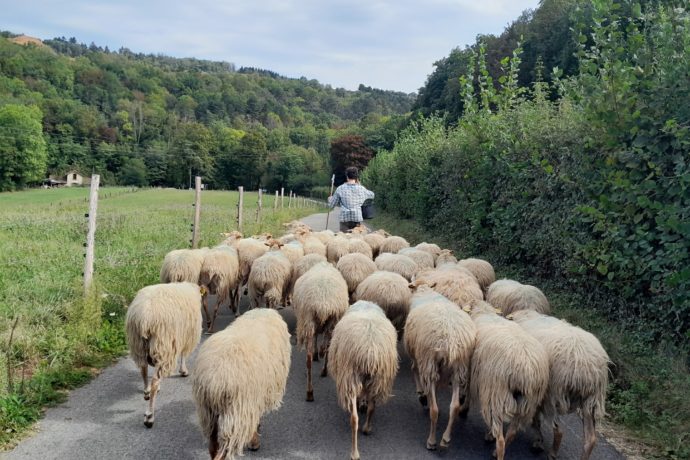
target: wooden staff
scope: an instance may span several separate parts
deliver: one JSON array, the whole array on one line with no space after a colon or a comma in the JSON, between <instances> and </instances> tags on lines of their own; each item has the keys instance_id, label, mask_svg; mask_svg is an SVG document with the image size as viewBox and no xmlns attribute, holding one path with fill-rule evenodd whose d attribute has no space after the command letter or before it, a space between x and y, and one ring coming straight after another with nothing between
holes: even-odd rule
<instances>
[{"instance_id":1,"label":"wooden staff","mask_svg":"<svg viewBox=\"0 0 690 460\"><path fill-rule=\"evenodd\" d=\"M331 180L331 184L329 197L333 195L334 183L335 175L333 173ZM326 225L325 230L329 229L328 228L328 225L330 213L330 205L327 214Z\"/></svg>"}]
</instances>

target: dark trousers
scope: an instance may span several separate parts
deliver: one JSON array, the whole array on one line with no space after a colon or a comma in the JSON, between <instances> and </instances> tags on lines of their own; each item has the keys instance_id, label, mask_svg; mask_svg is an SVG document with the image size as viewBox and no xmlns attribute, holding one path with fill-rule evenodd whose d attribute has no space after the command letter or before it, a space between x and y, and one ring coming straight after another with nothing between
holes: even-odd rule
<instances>
[{"instance_id":1,"label":"dark trousers","mask_svg":"<svg viewBox=\"0 0 690 460\"><path fill-rule=\"evenodd\" d=\"M342 221L341 220L339 230L340 228L340 232L348 232L354 228L360 226L362 222L350 221Z\"/></svg>"}]
</instances>

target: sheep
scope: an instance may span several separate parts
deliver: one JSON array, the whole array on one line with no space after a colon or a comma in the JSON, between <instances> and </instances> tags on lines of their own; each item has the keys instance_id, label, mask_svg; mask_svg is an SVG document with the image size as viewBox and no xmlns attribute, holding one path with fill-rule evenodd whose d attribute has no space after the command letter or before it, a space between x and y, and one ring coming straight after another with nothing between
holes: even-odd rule
<instances>
[{"instance_id":1,"label":"sheep","mask_svg":"<svg viewBox=\"0 0 690 460\"><path fill-rule=\"evenodd\" d=\"M386 252L397 253L400 249L406 248L410 246L408 242L404 238L397 236L390 236L383 241L379 247L379 254Z\"/></svg>"},{"instance_id":2,"label":"sheep","mask_svg":"<svg viewBox=\"0 0 690 460\"><path fill-rule=\"evenodd\" d=\"M383 312L375 303L359 301L350 307L335 327L328 357L331 364L331 374L335 382L339 405L350 414L352 438L351 449L351 460L360 459L357 442L357 434L359 422L358 412L359 402L366 403L367 413L362 433L370 434L372 427L372 417L376 406L385 403L390 397L394 380L398 370L398 358L395 329Z\"/></svg>"},{"instance_id":3,"label":"sheep","mask_svg":"<svg viewBox=\"0 0 690 460\"><path fill-rule=\"evenodd\" d=\"M326 377L328 360L327 354L333 328L348 308L348 288L346 282L338 270L328 263L320 263L310 269L296 281L293 295L297 324L296 331L297 341L307 352L306 362L307 372L307 390L306 401L313 401L312 363L317 345L318 334L323 334L323 340L319 354L325 357L321 375Z\"/></svg>"},{"instance_id":4,"label":"sheep","mask_svg":"<svg viewBox=\"0 0 690 460\"><path fill-rule=\"evenodd\" d=\"M248 311L224 330L211 337L200 347L192 380L192 390L201 429L209 444L209 452L212 459L234 458L241 453L247 444L250 450L257 450L259 446L258 426L261 416L266 412L278 409L281 405L285 390L291 358L290 336L286 323L277 312L265 309Z\"/></svg>"},{"instance_id":5,"label":"sheep","mask_svg":"<svg viewBox=\"0 0 690 460\"><path fill-rule=\"evenodd\" d=\"M542 407L542 413L547 421L551 421L553 428L553 443L548 458L556 458L563 435L560 425L560 416L576 411L581 415L583 421L584 441L582 460L588 460L597 441L595 423L604 416L608 373L609 357L599 341L594 335L564 321L529 310L523 310L510 314L508 318L516 322L545 347L550 359L550 378L547 392ZM540 418L538 413L533 420L538 434L534 447L543 451L543 440L540 428Z\"/></svg>"},{"instance_id":6,"label":"sheep","mask_svg":"<svg viewBox=\"0 0 690 460\"><path fill-rule=\"evenodd\" d=\"M280 249L292 264L305 255L303 245L297 240L284 244Z\"/></svg>"},{"instance_id":7,"label":"sheep","mask_svg":"<svg viewBox=\"0 0 690 460\"><path fill-rule=\"evenodd\" d=\"M436 243L431 243L423 242L416 245L415 248L426 252L432 255L435 261L442 251L440 247Z\"/></svg>"},{"instance_id":8,"label":"sheep","mask_svg":"<svg viewBox=\"0 0 690 460\"><path fill-rule=\"evenodd\" d=\"M505 316L513 312L526 309L533 310L545 314L550 314L551 311L549 302L543 292L534 286L529 285L525 285L513 280L503 279L494 282L488 287L485 300L495 307L500 309Z\"/></svg>"},{"instance_id":9,"label":"sheep","mask_svg":"<svg viewBox=\"0 0 690 460\"><path fill-rule=\"evenodd\" d=\"M219 233L224 239L221 243L221 245L226 245L231 246L236 248L236 246L239 240L243 238L243 234L237 230L227 233Z\"/></svg>"},{"instance_id":10,"label":"sheep","mask_svg":"<svg viewBox=\"0 0 690 460\"><path fill-rule=\"evenodd\" d=\"M245 238L238 240L235 246L238 252L240 267L241 285L246 285L248 281L249 276L253 262L268 251L268 247L265 242L252 238Z\"/></svg>"},{"instance_id":11,"label":"sheep","mask_svg":"<svg viewBox=\"0 0 690 460\"><path fill-rule=\"evenodd\" d=\"M446 264L457 264L457 259L454 255L453 251L449 249L442 249L436 257L435 263L436 267L440 267Z\"/></svg>"},{"instance_id":12,"label":"sheep","mask_svg":"<svg viewBox=\"0 0 690 460\"><path fill-rule=\"evenodd\" d=\"M337 235L328 242L326 246L327 248L327 258L329 262L335 265L341 257L346 254L350 253L349 248L349 240L341 235Z\"/></svg>"},{"instance_id":13,"label":"sheep","mask_svg":"<svg viewBox=\"0 0 690 460\"><path fill-rule=\"evenodd\" d=\"M272 240L269 244L271 246L271 250L254 261L252 265L249 277L248 288L250 300L250 308L258 308L264 300L267 308L278 308L279 305L285 305L292 272L292 265L290 261L281 250L284 246L276 240Z\"/></svg>"},{"instance_id":14,"label":"sheep","mask_svg":"<svg viewBox=\"0 0 690 460\"><path fill-rule=\"evenodd\" d=\"M408 281L399 274L385 271L376 271L363 280L358 286L354 295L354 300L366 300L375 303L381 307L396 328L400 332L403 330L406 318L409 311L411 293L408 286Z\"/></svg>"},{"instance_id":15,"label":"sheep","mask_svg":"<svg viewBox=\"0 0 690 460\"><path fill-rule=\"evenodd\" d=\"M400 254L382 253L376 258L375 262L378 270L397 273L406 278L408 282L412 280L419 270L418 265L408 256Z\"/></svg>"},{"instance_id":16,"label":"sheep","mask_svg":"<svg viewBox=\"0 0 690 460\"><path fill-rule=\"evenodd\" d=\"M363 240L371 247L372 251L372 256L375 258L379 253L379 249L381 244L385 239L387 237L377 232L370 233L363 235Z\"/></svg>"},{"instance_id":17,"label":"sheep","mask_svg":"<svg viewBox=\"0 0 690 460\"><path fill-rule=\"evenodd\" d=\"M181 249L170 251L164 258L160 273L160 283L183 282L187 282L198 283L200 273L205 253L208 249L204 248L202 249Z\"/></svg>"},{"instance_id":18,"label":"sheep","mask_svg":"<svg viewBox=\"0 0 690 460\"><path fill-rule=\"evenodd\" d=\"M288 233L296 233L296 231L300 230L304 230L311 231L311 227L310 227L306 224L300 221L295 220L291 221L291 222L282 224Z\"/></svg>"},{"instance_id":19,"label":"sheep","mask_svg":"<svg viewBox=\"0 0 690 460\"><path fill-rule=\"evenodd\" d=\"M364 240L359 238L353 237L348 240L348 253L360 253L366 256L370 259L374 258L373 257L373 252L370 246Z\"/></svg>"},{"instance_id":20,"label":"sheep","mask_svg":"<svg viewBox=\"0 0 690 460\"><path fill-rule=\"evenodd\" d=\"M140 289L128 308L125 321L126 336L131 358L139 368L144 382L144 399L149 401L148 408L145 413L144 423L147 428L151 428L154 423L155 401L161 379L170 375L178 356L180 356L179 374L184 377L188 375L185 359L190 355L200 340L202 319L201 314L202 297L199 287L194 283L185 282L151 285ZM154 366L154 373L150 383L148 379L148 365Z\"/></svg>"},{"instance_id":21,"label":"sheep","mask_svg":"<svg viewBox=\"0 0 690 460\"><path fill-rule=\"evenodd\" d=\"M429 412L431 425L426 447L430 450L436 450L436 426L438 418L438 408L436 398L436 389L452 383L452 398L450 408L448 425L441 438L440 449L446 450L450 442L453 424L461 410L461 396L466 399L469 381L470 360L475 346L476 328L469 315L448 299L432 290L428 285L410 285L415 291L411 299L411 309L406 321L404 339L405 347L412 361L412 369L418 394L423 405L426 406L428 396L431 404Z\"/></svg>"},{"instance_id":22,"label":"sheep","mask_svg":"<svg viewBox=\"0 0 690 460\"><path fill-rule=\"evenodd\" d=\"M468 269L476 278L483 292L486 293L488 288L496 279L494 270L491 264L485 260L474 258L469 258L458 261L458 266Z\"/></svg>"},{"instance_id":23,"label":"sheep","mask_svg":"<svg viewBox=\"0 0 690 460\"><path fill-rule=\"evenodd\" d=\"M298 241L302 243L304 255L311 254L318 254L326 257L326 245L309 230L304 228L296 230L295 235Z\"/></svg>"},{"instance_id":24,"label":"sheep","mask_svg":"<svg viewBox=\"0 0 690 460\"><path fill-rule=\"evenodd\" d=\"M315 232L312 234L316 237L325 245L333 238L335 237L335 233L333 231L329 230L322 230L324 231Z\"/></svg>"},{"instance_id":25,"label":"sheep","mask_svg":"<svg viewBox=\"0 0 690 460\"><path fill-rule=\"evenodd\" d=\"M355 291L357 287L365 278L373 273L377 270L377 266L373 261L363 254L357 253L351 253L340 258L336 266L336 268L340 271L348 286L349 298L352 300Z\"/></svg>"},{"instance_id":26,"label":"sheep","mask_svg":"<svg viewBox=\"0 0 690 460\"><path fill-rule=\"evenodd\" d=\"M479 405L482 416L496 442L496 460L503 460L506 448L520 429L528 425L533 419L545 395L549 379L549 360L546 350L538 341L516 324L497 315L492 306L482 300L471 305L471 316L477 327L477 340L472 358L470 380L470 391L472 403ZM504 438L503 426L504 422L510 422Z\"/></svg>"},{"instance_id":27,"label":"sheep","mask_svg":"<svg viewBox=\"0 0 690 460\"><path fill-rule=\"evenodd\" d=\"M420 270L425 269L434 268L435 264L433 255L431 253L415 248L404 248L399 251L398 254L406 256L410 258L416 263Z\"/></svg>"},{"instance_id":28,"label":"sheep","mask_svg":"<svg viewBox=\"0 0 690 460\"><path fill-rule=\"evenodd\" d=\"M473 302L479 300L483 300L483 294L479 285L474 276L464 268L449 264L433 270L427 270L419 272L416 277L414 283L418 284L433 284L433 289L446 297L461 307L469 305Z\"/></svg>"},{"instance_id":29,"label":"sheep","mask_svg":"<svg viewBox=\"0 0 690 460\"><path fill-rule=\"evenodd\" d=\"M230 294L238 287L239 281L239 260L237 252L235 248L225 245L221 245L206 252L201 269L199 280L199 285L205 288L206 292L203 298L203 306L206 319L207 331L212 332L214 323L216 319L220 306L225 300L230 299L230 307L236 316L238 315L239 305L236 301L235 296ZM208 312L208 294L217 296L216 304L212 316Z\"/></svg>"}]
</instances>

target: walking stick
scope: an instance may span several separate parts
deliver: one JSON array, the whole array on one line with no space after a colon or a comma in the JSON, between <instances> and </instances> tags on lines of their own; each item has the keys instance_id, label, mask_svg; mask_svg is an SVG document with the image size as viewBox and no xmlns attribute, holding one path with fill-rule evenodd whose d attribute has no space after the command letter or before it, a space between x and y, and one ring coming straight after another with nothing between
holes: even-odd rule
<instances>
[{"instance_id":1,"label":"walking stick","mask_svg":"<svg viewBox=\"0 0 690 460\"><path fill-rule=\"evenodd\" d=\"M333 173L331 180L331 185L329 197L333 195L334 181L335 175ZM327 214L326 225L325 230L329 229L328 228L328 225L331 207L330 209L330 205Z\"/></svg>"}]
</instances>

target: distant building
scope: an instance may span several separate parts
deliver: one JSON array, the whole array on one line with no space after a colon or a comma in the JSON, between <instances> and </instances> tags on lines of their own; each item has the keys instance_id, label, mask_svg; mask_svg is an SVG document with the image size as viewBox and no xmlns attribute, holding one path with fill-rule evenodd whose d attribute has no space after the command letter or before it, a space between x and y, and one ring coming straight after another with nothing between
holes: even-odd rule
<instances>
[{"instance_id":1,"label":"distant building","mask_svg":"<svg viewBox=\"0 0 690 460\"><path fill-rule=\"evenodd\" d=\"M78 171L73 170L61 175L51 175L43 181L44 185L55 186L65 186L69 187L75 185L81 186L84 185L90 185L91 179L90 177L86 177L81 175Z\"/></svg>"}]
</instances>

